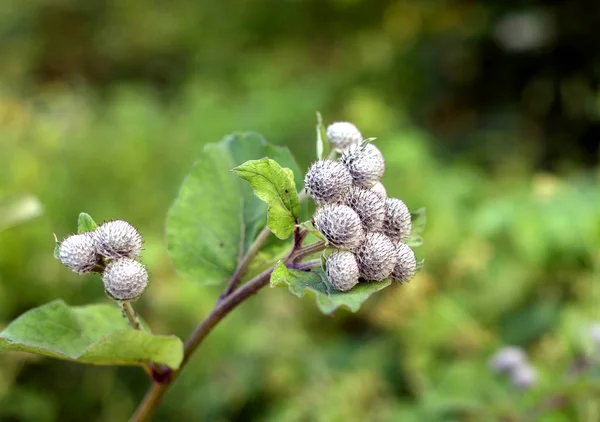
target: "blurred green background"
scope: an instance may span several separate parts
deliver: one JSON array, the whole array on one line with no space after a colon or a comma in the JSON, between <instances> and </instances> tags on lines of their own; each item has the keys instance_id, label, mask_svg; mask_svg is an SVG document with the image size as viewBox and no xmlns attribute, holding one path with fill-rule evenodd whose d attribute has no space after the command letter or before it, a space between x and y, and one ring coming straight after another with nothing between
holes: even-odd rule
<instances>
[{"instance_id":1,"label":"blurred green background","mask_svg":"<svg viewBox=\"0 0 600 422\"><path fill-rule=\"evenodd\" d=\"M59 297L74 305L107 301L98 276L77 277L52 258L53 231L61 238L74 231L79 211L89 212L96 220L122 218L136 225L146 238L145 260L153 283L136 307L157 333L174 333L185 338L213 305L220 289L199 287L174 275L164 243L164 219L180 183L204 145L237 130L259 131L271 142L289 145L304 169L314 158L315 111L321 111L326 121L353 121L367 137L374 135L388 162L384 181L391 196L402 197L411 209L427 207L428 224L418 256L426 258L425 268L410 285L394 285L369 300L357 315L341 310L332 317L321 316L311 299L298 300L283 290L267 289L229 316L210 336L157 411L156 421L521 421L518 416L566 386L565 369L585 349L587 326L599 319L600 199L597 150L600 143L600 4L594 1L351 0L159 1L127 0L25 0L0 3L0 329L24 311ZM126 421L150 383L139 368L92 367L20 354L0 355L0 421ZM488 357L505 343L525 346L540 377L531 392L516 394L507 381L488 372ZM573 388L566 403L534 420L555 421L600 421L598 391Z\"/></svg>"}]
</instances>

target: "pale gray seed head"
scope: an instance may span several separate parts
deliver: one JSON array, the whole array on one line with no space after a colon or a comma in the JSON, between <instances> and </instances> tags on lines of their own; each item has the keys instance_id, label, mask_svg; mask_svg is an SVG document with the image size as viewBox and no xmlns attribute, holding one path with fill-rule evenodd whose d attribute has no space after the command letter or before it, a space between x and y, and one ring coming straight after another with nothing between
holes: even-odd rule
<instances>
[{"instance_id":1,"label":"pale gray seed head","mask_svg":"<svg viewBox=\"0 0 600 422\"><path fill-rule=\"evenodd\" d=\"M387 192L385 186L380 182L379 182L375 184L370 190L376 193L381 196L385 199L387 198Z\"/></svg>"},{"instance_id":2,"label":"pale gray seed head","mask_svg":"<svg viewBox=\"0 0 600 422\"><path fill-rule=\"evenodd\" d=\"M380 281L384 280L390 276L397 262L396 247L388 237L381 233L367 233L364 241L359 247L355 253L361 277L367 280L376 281Z\"/></svg>"},{"instance_id":3,"label":"pale gray seed head","mask_svg":"<svg viewBox=\"0 0 600 422\"><path fill-rule=\"evenodd\" d=\"M498 350L491 358L489 362L490 367L493 371L501 373L511 373L520 366L527 363L527 358L526 354L522 348L515 346L507 346Z\"/></svg>"},{"instance_id":4,"label":"pale gray seed head","mask_svg":"<svg viewBox=\"0 0 600 422\"><path fill-rule=\"evenodd\" d=\"M396 246L397 263L391 275L391 280L403 283L410 281L415 275L417 267L417 263L415 255L411 248L406 244L399 242Z\"/></svg>"},{"instance_id":5,"label":"pale gray seed head","mask_svg":"<svg viewBox=\"0 0 600 422\"><path fill-rule=\"evenodd\" d=\"M363 145L352 145L345 150L340 159L342 163L346 166L351 175L355 185L367 189L372 188L382 177L385 171L385 162L382 154L377 147L370 143Z\"/></svg>"},{"instance_id":6,"label":"pale gray seed head","mask_svg":"<svg viewBox=\"0 0 600 422\"><path fill-rule=\"evenodd\" d=\"M510 374L512 383L516 389L521 390L525 390L530 388L536 383L537 379L537 372L529 363L525 362L517 366Z\"/></svg>"},{"instance_id":7,"label":"pale gray seed head","mask_svg":"<svg viewBox=\"0 0 600 422\"><path fill-rule=\"evenodd\" d=\"M135 228L128 222L121 220L114 220L103 224L96 229L92 234L98 253L105 257L113 259L123 257L134 258L139 256L141 252L143 243L142 237Z\"/></svg>"},{"instance_id":8,"label":"pale gray seed head","mask_svg":"<svg viewBox=\"0 0 600 422\"><path fill-rule=\"evenodd\" d=\"M360 245L364 238L364 232L360 218L356 212L346 205L336 204L322 206L316 211L313 220L315 226L325 237L331 245L343 250L354 250Z\"/></svg>"},{"instance_id":9,"label":"pale gray seed head","mask_svg":"<svg viewBox=\"0 0 600 422\"><path fill-rule=\"evenodd\" d=\"M358 266L354 254L348 251L336 251L327 258L326 265L326 272L329 280L334 288L339 291L348 291L358 284L359 274Z\"/></svg>"},{"instance_id":10,"label":"pale gray seed head","mask_svg":"<svg viewBox=\"0 0 600 422\"><path fill-rule=\"evenodd\" d=\"M88 273L93 269L97 262L99 257L93 240L89 233L85 233L81 234L76 234L68 237L60 244L59 251L59 258L60 262L68 267L73 271L80 274Z\"/></svg>"},{"instance_id":11,"label":"pale gray seed head","mask_svg":"<svg viewBox=\"0 0 600 422\"><path fill-rule=\"evenodd\" d=\"M411 231L411 215L409 210L405 203L399 199L395 198L388 198L386 201L386 214L383 226L383 232L394 241L406 242L406 240L410 237Z\"/></svg>"},{"instance_id":12,"label":"pale gray seed head","mask_svg":"<svg viewBox=\"0 0 600 422\"><path fill-rule=\"evenodd\" d=\"M372 191L360 188L355 186L350 189L349 194L346 200L346 204L354 210L359 216L362 222L364 230L368 232L373 231L378 231L383 227L386 211L386 202L384 198Z\"/></svg>"},{"instance_id":13,"label":"pale gray seed head","mask_svg":"<svg viewBox=\"0 0 600 422\"><path fill-rule=\"evenodd\" d=\"M107 293L116 300L134 300L141 296L148 284L148 274L144 265L133 259L129 258L121 258L110 262L107 266L104 272L103 277L104 286Z\"/></svg>"},{"instance_id":14,"label":"pale gray seed head","mask_svg":"<svg viewBox=\"0 0 600 422\"><path fill-rule=\"evenodd\" d=\"M352 145L360 144L363 140L361 133L354 124L347 122L335 122L327 127L326 134L330 142L336 150L342 151Z\"/></svg>"},{"instance_id":15,"label":"pale gray seed head","mask_svg":"<svg viewBox=\"0 0 600 422\"><path fill-rule=\"evenodd\" d=\"M304 181L306 191L314 200L317 204L322 205L342 202L346 196L352 184L352 178L349 172L340 162L331 160L318 160L309 168Z\"/></svg>"}]
</instances>

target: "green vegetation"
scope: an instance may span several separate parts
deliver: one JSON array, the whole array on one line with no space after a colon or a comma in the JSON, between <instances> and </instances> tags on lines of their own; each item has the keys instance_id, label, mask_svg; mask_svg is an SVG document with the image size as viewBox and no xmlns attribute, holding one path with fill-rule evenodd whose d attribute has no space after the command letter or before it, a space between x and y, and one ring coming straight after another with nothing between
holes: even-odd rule
<instances>
[{"instance_id":1,"label":"green vegetation","mask_svg":"<svg viewBox=\"0 0 600 422\"><path fill-rule=\"evenodd\" d=\"M164 230L166 219L177 220L181 200L169 211L183 179L192 184L195 177L228 177L234 191L245 182L228 172L248 159L242 150L212 147L212 153L228 156L233 164L208 175L203 167L217 166L203 147L235 131L261 132L269 142L288 147L305 170L315 155L315 111L321 111L326 123L342 119L354 122L383 152L388 166L383 180L389 195L401 197L412 210L427 208L427 226L417 258L426 258L424 267L409 285L392 285L371 296L356 314L340 308L330 316L321 315L312 293L301 301L283 289L265 289L225 319L206 341L158 408L155 420L208 421L521 421L524 414L549 422L600 419L598 366L570 382L568 367L596 349L588 334L590 325L599 320L600 216L596 129L600 109L592 72L599 60L593 20L599 6L529 9L475 2L409 1L246 2L172 1L167 10L146 2L63 2L8 3L0 14L0 185L0 331L24 311L61 297L69 306L67 313L108 312L125 324L104 293L100 276L77 277L53 259L54 232L60 239L75 230L74 221L83 209L98 221L120 218L135 224L145 238L143 257L152 281L136 309L157 335L173 333L184 339L213 306L222 288L210 286L232 273L235 262L219 262L212 273L175 274L166 245L202 248L201 232L174 237ZM148 387L149 379L139 367L94 367L13 352L0 357L0 421L120 421L128 418ZM502 49L500 25L512 12L554 21L553 38L546 44L516 52ZM488 360L497 349L511 343L526 348L539 380L528 392L516 393L508 380L489 371ZM240 245L240 227L222 227L234 255ZM237 203L231 213L243 212L247 231L256 230L256 210L240 210ZM311 281L275 280L301 295ZM198 218L217 225L219 217L198 205ZM554 396L565 400L553 410L544 404ZM249 277L271 264L268 253ZM274 159L286 167L283 147ZM267 206L255 198L253 206L264 211ZM172 337L158 337L168 348ZM330 310L337 302L318 304ZM236 195L227 190L210 195Z\"/></svg>"}]
</instances>

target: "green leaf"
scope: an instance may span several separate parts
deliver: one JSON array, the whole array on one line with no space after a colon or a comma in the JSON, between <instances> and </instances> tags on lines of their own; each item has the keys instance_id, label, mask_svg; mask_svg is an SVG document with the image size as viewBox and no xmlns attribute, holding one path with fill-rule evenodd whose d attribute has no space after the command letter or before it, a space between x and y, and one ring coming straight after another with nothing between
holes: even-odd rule
<instances>
[{"instance_id":1,"label":"green leaf","mask_svg":"<svg viewBox=\"0 0 600 422\"><path fill-rule=\"evenodd\" d=\"M287 168L282 168L282 170L294 188L295 188L294 175L293 171L291 169Z\"/></svg>"},{"instance_id":2,"label":"green leaf","mask_svg":"<svg viewBox=\"0 0 600 422\"><path fill-rule=\"evenodd\" d=\"M331 286L325 273L321 270L309 272L288 269L283 262L280 261L275 268L271 276L270 282L272 287L276 287L287 286L291 293L301 298L308 292L314 296L318 307L323 314L330 314L340 307L344 307L353 312L357 312L362 304L374 293L383 289L392 283L388 280L381 282L364 282L360 283L351 290L347 292L341 292L336 290Z\"/></svg>"},{"instance_id":3,"label":"green leaf","mask_svg":"<svg viewBox=\"0 0 600 422\"><path fill-rule=\"evenodd\" d=\"M294 231L300 208L298 196L293 180L293 174L290 170L286 171L274 160L267 158L257 160L250 160L232 170L239 176L249 182L257 197L267 203L268 207L267 216L267 223L270 230L280 239L287 239Z\"/></svg>"},{"instance_id":4,"label":"green leaf","mask_svg":"<svg viewBox=\"0 0 600 422\"><path fill-rule=\"evenodd\" d=\"M167 218L167 246L175 268L182 277L194 280L205 285L223 282L231 276L237 265L238 260L248 249L261 229L265 226L267 205L255 196L250 186L230 172L232 168L249 160L267 156L293 171L296 189L303 187L302 175L298 166L287 148L268 144L260 135L252 133L230 135L220 142L206 145L200 158L182 184L177 198L171 208Z\"/></svg>"},{"instance_id":5,"label":"green leaf","mask_svg":"<svg viewBox=\"0 0 600 422\"><path fill-rule=\"evenodd\" d=\"M412 222L411 233L409 238L406 243L411 247L417 247L422 246L423 242L422 235L426 225L426 212L425 208L421 208L411 213L411 218Z\"/></svg>"},{"instance_id":6,"label":"green leaf","mask_svg":"<svg viewBox=\"0 0 600 422\"><path fill-rule=\"evenodd\" d=\"M95 230L98 226L96 223L89 214L83 212L79 214L78 221L78 232L79 234Z\"/></svg>"},{"instance_id":7,"label":"green leaf","mask_svg":"<svg viewBox=\"0 0 600 422\"><path fill-rule=\"evenodd\" d=\"M60 242L59 242L57 237L56 234L52 234L54 235L55 245L53 252L53 255L55 259L59 259L60 253Z\"/></svg>"},{"instance_id":8,"label":"green leaf","mask_svg":"<svg viewBox=\"0 0 600 422\"><path fill-rule=\"evenodd\" d=\"M159 336L140 331L133 330L116 306L102 304L77 307L69 307L60 299L31 310L20 316L0 333L0 351L16 351L25 352L84 363L102 365L139 365L149 362L164 364L172 368L178 368L183 358L183 345L180 339L175 336Z\"/></svg>"}]
</instances>

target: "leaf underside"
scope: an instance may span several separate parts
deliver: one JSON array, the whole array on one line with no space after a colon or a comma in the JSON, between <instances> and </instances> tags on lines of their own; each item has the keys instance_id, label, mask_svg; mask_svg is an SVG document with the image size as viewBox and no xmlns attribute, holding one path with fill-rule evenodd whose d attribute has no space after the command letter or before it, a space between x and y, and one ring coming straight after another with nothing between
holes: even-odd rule
<instances>
[{"instance_id":1,"label":"leaf underside","mask_svg":"<svg viewBox=\"0 0 600 422\"><path fill-rule=\"evenodd\" d=\"M177 336L159 336L132 329L117 307L113 305L100 304L77 307L71 307L61 300L56 300L29 311L19 317L0 333L0 351L12 351L27 352L50 357L98 365L141 365L148 362L164 364L172 368L178 368L183 358L183 344Z\"/></svg>"},{"instance_id":2,"label":"leaf underside","mask_svg":"<svg viewBox=\"0 0 600 422\"><path fill-rule=\"evenodd\" d=\"M167 235L167 246L175 268L182 277L206 285L214 284L226 281L234 271L241 256L247 251L259 232L266 224L267 205L256 197L248 184L231 173L231 169L249 160L268 157L293 171L296 189L300 189L303 183L301 171L287 148L268 144L260 135L253 133L239 133L228 136L220 142L206 145L202 154L182 184L178 195L168 214L166 227Z\"/></svg>"},{"instance_id":3,"label":"leaf underside","mask_svg":"<svg viewBox=\"0 0 600 422\"><path fill-rule=\"evenodd\" d=\"M334 289L329 282L325 273L320 269L308 272L289 269L280 261L275 268L271 276L271 286L276 287L287 286L290 292L301 298L308 292L314 296L318 307L321 312L325 314L331 314L337 309L343 307L353 312L357 312L365 301L373 294L383 289L391 284L390 280L379 282L362 282L347 292L341 292Z\"/></svg>"}]
</instances>

